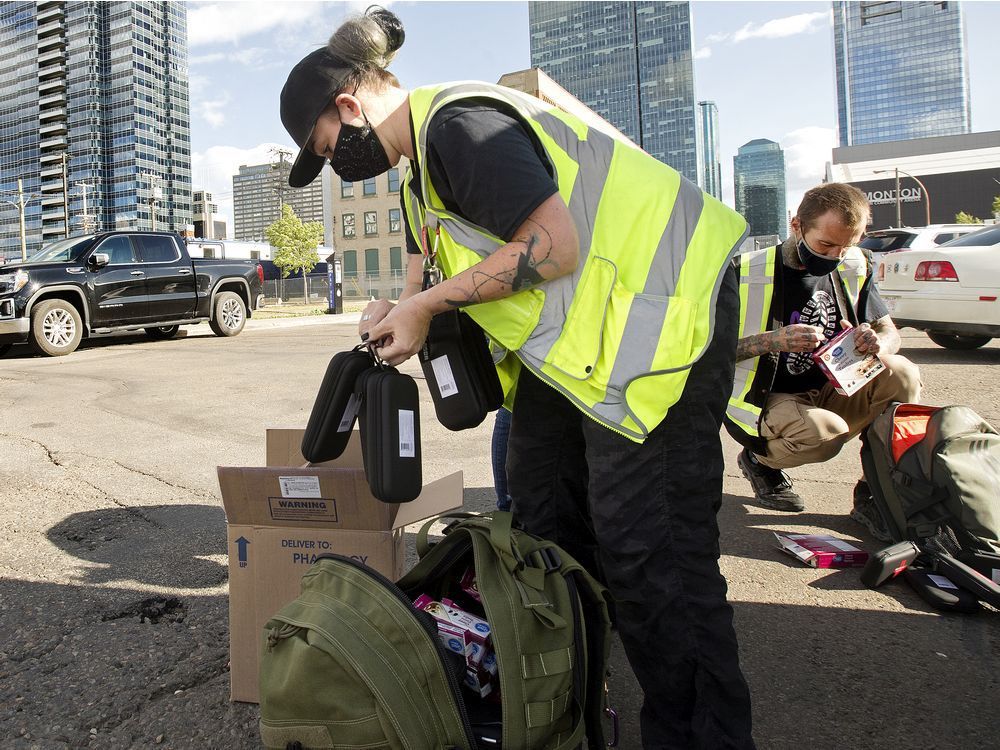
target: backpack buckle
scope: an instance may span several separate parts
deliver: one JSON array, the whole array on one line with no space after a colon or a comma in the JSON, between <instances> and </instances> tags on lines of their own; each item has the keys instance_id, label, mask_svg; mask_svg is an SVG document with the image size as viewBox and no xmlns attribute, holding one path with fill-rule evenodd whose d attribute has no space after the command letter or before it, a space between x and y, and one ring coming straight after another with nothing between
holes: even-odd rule
<instances>
[{"instance_id":1,"label":"backpack buckle","mask_svg":"<svg viewBox=\"0 0 1000 750\"><path fill-rule=\"evenodd\" d=\"M546 574L558 570L562 567L562 561L561 557L556 549L551 547L546 547L535 550L532 554L533 567L540 568L544 570Z\"/></svg>"}]
</instances>

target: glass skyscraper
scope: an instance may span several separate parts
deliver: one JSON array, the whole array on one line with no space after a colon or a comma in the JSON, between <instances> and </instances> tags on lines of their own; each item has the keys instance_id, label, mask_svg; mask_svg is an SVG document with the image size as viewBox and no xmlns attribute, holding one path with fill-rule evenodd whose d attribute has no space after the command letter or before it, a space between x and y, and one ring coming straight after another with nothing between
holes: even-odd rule
<instances>
[{"instance_id":1,"label":"glass skyscraper","mask_svg":"<svg viewBox=\"0 0 1000 750\"><path fill-rule=\"evenodd\" d=\"M692 182L699 183L696 140L695 107L690 8L688 2L639 2L529 2L531 65L539 68L654 157L678 170Z\"/></svg>"},{"instance_id":2,"label":"glass skyscraper","mask_svg":"<svg viewBox=\"0 0 1000 750\"><path fill-rule=\"evenodd\" d=\"M65 235L119 228L181 231L192 222L186 8L182 2L113 2L44 0L40 2L0 2L0 198L16 200L17 180L21 177L26 199L30 197L25 214L28 253ZM5 220L0 223L0 254L20 255L17 209L0 203Z\"/></svg>"},{"instance_id":3,"label":"glass skyscraper","mask_svg":"<svg viewBox=\"0 0 1000 750\"><path fill-rule=\"evenodd\" d=\"M755 139L740 147L734 159L734 177L735 209L749 222L751 235L777 235L783 238L787 237L786 186L784 156L778 143L765 139Z\"/></svg>"},{"instance_id":4,"label":"glass skyscraper","mask_svg":"<svg viewBox=\"0 0 1000 750\"><path fill-rule=\"evenodd\" d=\"M700 101L698 105L698 147L699 169L699 186L707 193L720 200L722 199L720 150L718 114L718 109L714 101Z\"/></svg>"},{"instance_id":5,"label":"glass skyscraper","mask_svg":"<svg viewBox=\"0 0 1000 750\"><path fill-rule=\"evenodd\" d=\"M833 3L835 60L840 147L909 139L970 133L971 128L970 97L963 16L959 2L870 2L838 1Z\"/></svg>"}]
</instances>

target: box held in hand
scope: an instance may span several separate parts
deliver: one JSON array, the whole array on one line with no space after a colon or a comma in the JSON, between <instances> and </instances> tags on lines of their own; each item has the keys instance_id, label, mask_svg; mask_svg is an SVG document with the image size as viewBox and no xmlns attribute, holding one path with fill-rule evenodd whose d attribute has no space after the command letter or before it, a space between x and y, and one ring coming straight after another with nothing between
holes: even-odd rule
<instances>
[{"instance_id":1,"label":"box held in hand","mask_svg":"<svg viewBox=\"0 0 1000 750\"><path fill-rule=\"evenodd\" d=\"M840 333L814 352L812 356L817 365L830 381L838 393L847 396L853 395L884 370L885 366L876 354L864 354L857 351L854 346L854 328L849 328Z\"/></svg>"},{"instance_id":2,"label":"box held in hand","mask_svg":"<svg viewBox=\"0 0 1000 750\"><path fill-rule=\"evenodd\" d=\"M424 485L419 496L410 503L396 504L379 501L372 494L363 469L359 435L354 431L340 459L326 463L307 465L300 451L304 431L300 429L267 429L265 467L218 467L218 477L227 519L229 563L231 672L231 700L253 702L258 701L258 665L263 627L269 618L300 594L300 581L318 555L330 553L352 557L394 581L404 573L404 527L463 506L463 474L457 471Z\"/></svg>"}]
</instances>

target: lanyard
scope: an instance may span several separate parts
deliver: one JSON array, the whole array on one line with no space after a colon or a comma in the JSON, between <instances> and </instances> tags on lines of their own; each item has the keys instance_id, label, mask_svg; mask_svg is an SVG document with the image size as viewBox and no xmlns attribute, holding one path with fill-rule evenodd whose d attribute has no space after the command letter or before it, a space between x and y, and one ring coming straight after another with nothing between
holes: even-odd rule
<instances>
[{"instance_id":1,"label":"lanyard","mask_svg":"<svg viewBox=\"0 0 1000 750\"><path fill-rule=\"evenodd\" d=\"M436 263L437 250L440 234L439 226L435 220L432 229L427 225L422 226L420 230L422 251L424 256L422 290L425 290L439 283L443 277ZM434 232L433 246L429 238L431 230Z\"/></svg>"}]
</instances>

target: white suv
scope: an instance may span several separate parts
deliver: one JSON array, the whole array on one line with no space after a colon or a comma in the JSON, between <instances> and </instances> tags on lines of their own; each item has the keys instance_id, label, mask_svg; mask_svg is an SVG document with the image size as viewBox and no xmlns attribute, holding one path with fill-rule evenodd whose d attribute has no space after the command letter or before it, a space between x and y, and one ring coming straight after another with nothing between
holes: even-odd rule
<instances>
[{"instance_id":1,"label":"white suv","mask_svg":"<svg viewBox=\"0 0 1000 750\"><path fill-rule=\"evenodd\" d=\"M915 227L891 228L867 232L865 238L859 243L860 247L867 248L877 261L884 253L902 250L913 250L930 249L966 234L983 228L983 224L934 224L924 227Z\"/></svg>"}]
</instances>

